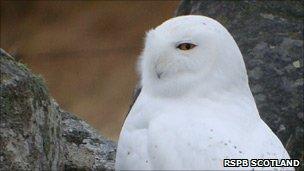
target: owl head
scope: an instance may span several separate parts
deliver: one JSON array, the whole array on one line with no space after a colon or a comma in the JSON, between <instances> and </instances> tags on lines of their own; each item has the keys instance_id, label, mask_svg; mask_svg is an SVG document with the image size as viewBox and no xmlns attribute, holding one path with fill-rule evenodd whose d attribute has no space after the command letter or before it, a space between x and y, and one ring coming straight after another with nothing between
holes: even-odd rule
<instances>
[{"instance_id":1,"label":"owl head","mask_svg":"<svg viewBox=\"0 0 304 171\"><path fill-rule=\"evenodd\" d=\"M236 43L230 34L219 22L207 17L195 15L189 15L187 16L182 16L167 20L159 26L147 32L144 49L140 58L139 67L141 78L141 84L144 90L154 95L170 97L183 96L199 92L201 94L207 93L213 89L220 91L228 91L233 89L237 89L244 84L248 86L248 79L242 55Z\"/></svg>"}]
</instances>

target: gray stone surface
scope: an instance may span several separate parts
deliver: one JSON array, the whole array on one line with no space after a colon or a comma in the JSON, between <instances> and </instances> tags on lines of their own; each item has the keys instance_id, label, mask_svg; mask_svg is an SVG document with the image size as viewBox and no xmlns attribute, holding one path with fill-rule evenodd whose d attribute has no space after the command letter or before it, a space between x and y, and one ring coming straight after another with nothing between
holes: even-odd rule
<instances>
[{"instance_id":1,"label":"gray stone surface","mask_svg":"<svg viewBox=\"0 0 304 171\"><path fill-rule=\"evenodd\" d=\"M176 15L184 15L195 14L208 16L217 20L225 26L233 36L239 46L244 57L248 72L251 90L252 90L262 119L268 124L281 140L289 152L292 158L297 158L303 161L304 155L304 134L303 99L303 20L304 14L303 1L212 1L208 0L202 1L189 1L183 0L176 12Z\"/></svg>"},{"instance_id":2,"label":"gray stone surface","mask_svg":"<svg viewBox=\"0 0 304 171\"><path fill-rule=\"evenodd\" d=\"M99 170L113 170L114 166L116 150L116 143L110 141L103 137L95 130L91 127L85 122L66 112L60 110L62 118L62 126L63 138L61 147L64 149L64 156L62 161L65 169L70 169Z\"/></svg>"},{"instance_id":3,"label":"gray stone surface","mask_svg":"<svg viewBox=\"0 0 304 171\"><path fill-rule=\"evenodd\" d=\"M55 100L50 97L47 89L42 78L31 73L27 67L21 63L16 61L8 54L1 49L0 61L1 77L0 91L1 95L1 114L0 127L1 131L0 138L0 170L95 170L113 170L116 148L116 144L104 138L95 130L86 123L70 113L61 110Z\"/></svg>"}]
</instances>

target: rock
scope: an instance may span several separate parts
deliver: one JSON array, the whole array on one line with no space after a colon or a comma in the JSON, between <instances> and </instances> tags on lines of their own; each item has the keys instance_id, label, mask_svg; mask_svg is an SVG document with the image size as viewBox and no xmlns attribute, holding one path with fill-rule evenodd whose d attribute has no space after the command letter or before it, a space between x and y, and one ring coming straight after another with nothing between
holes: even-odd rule
<instances>
[{"instance_id":1,"label":"rock","mask_svg":"<svg viewBox=\"0 0 304 171\"><path fill-rule=\"evenodd\" d=\"M116 144L113 142L106 139L97 133L98 132L91 127L85 122L79 119L67 112L61 111L62 121L63 136L62 147L65 155L63 159L64 167L66 169L73 169L96 170L113 170L114 166L116 150Z\"/></svg>"},{"instance_id":2,"label":"rock","mask_svg":"<svg viewBox=\"0 0 304 171\"><path fill-rule=\"evenodd\" d=\"M113 170L116 148L116 144L99 135L92 127L72 114L61 110L57 103L50 96L42 78L39 76L32 74L30 70L22 63L15 61L15 59L1 49L0 63L1 73L1 82L0 86L1 94L1 118L0 125L1 131L0 138L0 170L64 170L68 169L85 170Z\"/></svg>"},{"instance_id":3,"label":"rock","mask_svg":"<svg viewBox=\"0 0 304 171\"><path fill-rule=\"evenodd\" d=\"M304 14L303 1L214 1L210 0L202 1L194 1L183 0L176 12L176 16L183 15L195 14L208 16L217 20L225 26L235 39L241 50L247 67L250 85L262 118L278 136L288 150L291 157L303 160L304 150L303 97L303 19Z\"/></svg>"}]
</instances>

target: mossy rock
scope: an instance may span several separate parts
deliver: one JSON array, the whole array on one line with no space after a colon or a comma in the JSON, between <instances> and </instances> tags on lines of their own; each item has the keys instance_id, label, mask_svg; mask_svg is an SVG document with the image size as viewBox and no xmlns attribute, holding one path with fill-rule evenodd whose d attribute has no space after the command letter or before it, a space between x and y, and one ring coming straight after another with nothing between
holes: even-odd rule
<instances>
[{"instance_id":1,"label":"mossy rock","mask_svg":"<svg viewBox=\"0 0 304 171\"><path fill-rule=\"evenodd\" d=\"M23 64L17 61L7 53L1 49L0 63L1 75L1 82L0 86L1 98L1 117L0 126L1 130L0 139L0 170L61 170L65 169L88 170L113 170L116 148L116 144L99 135L97 131L84 122L73 115L60 109L56 102L50 96L47 88L42 77L34 74Z\"/></svg>"}]
</instances>

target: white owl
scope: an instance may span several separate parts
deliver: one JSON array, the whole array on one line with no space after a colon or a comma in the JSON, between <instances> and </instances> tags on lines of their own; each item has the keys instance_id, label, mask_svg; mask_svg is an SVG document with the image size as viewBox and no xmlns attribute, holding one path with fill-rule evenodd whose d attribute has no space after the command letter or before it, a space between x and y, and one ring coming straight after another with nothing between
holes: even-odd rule
<instances>
[{"instance_id":1,"label":"white owl","mask_svg":"<svg viewBox=\"0 0 304 171\"><path fill-rule=\"evenodd\" d=\"M178 17L168 20L156 28L151 30L147 33L145 46L139 62L141 77L142 90L129 113L125 121L119 138L115 168L119 170L161 170L165 169L176 170L194 170L251 169L249 168L229 168L223 167L223 159L274 159L290 158L281 142L260 117L253 97L248 84L248 79L242 55L235 41L228 31L218 22L208 17L191 15Z\"/></svg>"}]
</instances>

